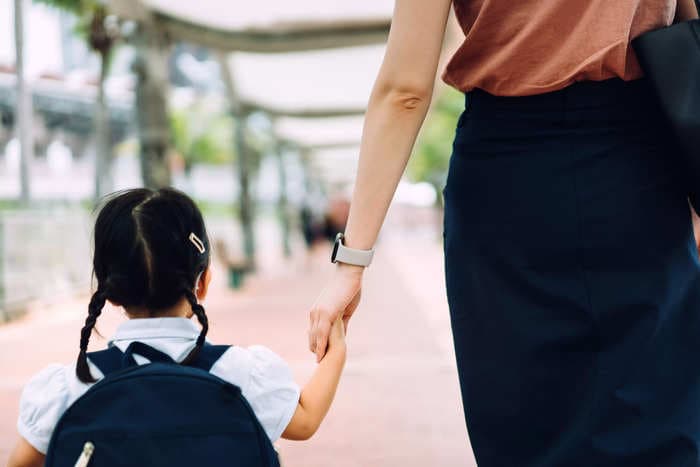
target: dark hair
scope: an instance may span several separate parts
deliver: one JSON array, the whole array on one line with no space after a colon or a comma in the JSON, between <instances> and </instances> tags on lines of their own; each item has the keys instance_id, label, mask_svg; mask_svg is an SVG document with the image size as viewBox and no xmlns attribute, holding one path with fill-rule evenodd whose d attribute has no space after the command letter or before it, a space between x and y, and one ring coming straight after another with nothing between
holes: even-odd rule
<instances>
[{"instance_id":1,"label":"dark hair","mask_svg":"<svg viewBox=\"0 0 700 467\"><path fill-rule=\"evenodd\" d=\"M88 306L88 315L81 331L80 350L77 362L76 373L79 379L86 383L95 381L89 370L87 359L88 342L95 324L107 300L125 307L135 306L144 307L154 316L158 316L158 311L176 305L183 297L188 300L202 327L194 348L182 363L187 364L195 358L204 344L208 328L208 321L203 307L198 302L194 291L197 280L210 263L210 245L201 213L194 202L186 195L174 189L166 188L161 190L136 189L119 192L110 196L100 211L95 224L93 265L97 286Z\"/></svg>"}]
</instances>

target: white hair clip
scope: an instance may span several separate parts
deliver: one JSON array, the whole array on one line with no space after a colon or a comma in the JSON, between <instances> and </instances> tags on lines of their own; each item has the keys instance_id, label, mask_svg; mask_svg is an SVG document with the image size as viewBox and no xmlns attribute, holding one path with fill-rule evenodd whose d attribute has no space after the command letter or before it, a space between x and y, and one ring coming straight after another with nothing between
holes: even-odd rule
<instances>
[{"instance_id":1,"label":"white hair clip","mask_svg":"<svg viewBox=\"0 0 700 467\"><path fill-rule=\"evenodd\" d=\"M190 241L200 253L201 254L205 254L206 250L205 246L201 239L195 234L194 233L190 233L189 238Z\"/></svg>"}]
</instances>

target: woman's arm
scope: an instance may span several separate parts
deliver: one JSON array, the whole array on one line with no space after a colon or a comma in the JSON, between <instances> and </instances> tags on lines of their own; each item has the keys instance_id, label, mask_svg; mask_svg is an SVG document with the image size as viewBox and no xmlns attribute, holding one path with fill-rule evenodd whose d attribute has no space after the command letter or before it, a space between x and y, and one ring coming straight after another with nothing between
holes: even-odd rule
<instances>
[{"instance_id":1,"label":"woman's arm","mask_svg":"<svg viewBox=\"0 0 700 467\"><path fill-rule=\"evenodd\" d=\"M307 440L316 432L327 413L333 400L340 379L346 356L346 349L343 322L338 318L333 326L329 340L329 346L327 354L317 367L312 377L302 390L299 403L290 423L282 434L283 438L293 440Z\"/></svg>"},{"instance_id":2,"label":"woman's arm","mask_svg":"<svg viewBox=\"0 0 700 467\"><path fill-rule=\"evenodd\" d=\"M694 0L678 0L675 22L684 21L693 19L698 18L698 11L695 4Z\"/></svg>"},{"instance_id":3,"label":"woman's arm","mask_svg":"<svg viewBox=\"0 0 700 467\"><path fill-rule=\"evenodd\" d=\"M356 184L345 235L345 244L353 248L368 249L373 246L399 181L403 173L430 104L448 16L451 0L397 0L385 56L371 95L365 119Z\"/></svg>"},{"instance_id":4,"label":"woman's arm","mask_svg":"<svg viewBox=\"0 0 700 467\"><path fill-rule=\"evenodd\" d=\"M10 457L7 467L43 467L46 456L38 451L23 438L20 438Z\"/></svg>"},{"instance_id":5,"label":"woman's arm","mask_svg":"<svg viewBox=\"0 0 700 467\"><path fill-rule=\"evenodd\" d=\"M374 245L397 186L404 171L418 133L429 108L447 20L452 0L396 0L395 8L385 56L371 94L365 120L356 183L345 235L345 244L351 248L368 249ZM362 268L341 264L311 311L310 349L316 353L319 360L324 356L330 325L340 313L348 320L357 305L361 283Z\"/></svg>"}]
</instances>

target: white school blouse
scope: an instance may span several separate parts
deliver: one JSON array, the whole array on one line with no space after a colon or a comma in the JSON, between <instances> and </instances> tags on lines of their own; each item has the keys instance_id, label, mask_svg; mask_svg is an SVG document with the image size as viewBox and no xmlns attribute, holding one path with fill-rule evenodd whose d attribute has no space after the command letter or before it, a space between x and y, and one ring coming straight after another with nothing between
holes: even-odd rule
<instances>
[{"instance_id":1,"label":"white school blouse","mask_svg":"<svg viewBox=\"0 0 700 467\"><path fill-rule=\"evenodd\" d=\"M288 425L298 405L300 391L286 362L270 350L261 346L244 347L231 346L211 368L210 373L239 387L271 440L276 441ZM46 453L52 433L59 419L69 406L89 389L90 385L80 382L75 373L75 364L65 366L53 364L34 376L24 388L20 401L18 428L20 435L41 453ZM194 346L200 329L191 320L184 318L149 318L129 320L120 325L109 343L124 351L132 341L140 341L168 355L176 361L182 361ZM104 375L89 361L91 374L98 380ZM143 357L135 354L134 359L141 365L149 361Z\"/></svg>"}]
</instances>

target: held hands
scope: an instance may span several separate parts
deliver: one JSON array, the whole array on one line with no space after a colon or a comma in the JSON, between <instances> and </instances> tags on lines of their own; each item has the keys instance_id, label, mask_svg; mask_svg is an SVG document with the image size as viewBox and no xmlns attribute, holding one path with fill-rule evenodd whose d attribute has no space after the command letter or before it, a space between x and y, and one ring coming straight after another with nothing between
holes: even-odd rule
<instances>
[{"instance_id":1,"label":"held hands","mask_svg":"<svg viewBox=\"0 0 700 467\"><path fill-rule=\"evenodd\" d=\"M339 263L326 287L321 293L310 312L309 347L311 352L315 353L318 363L323 358L330 346L334 346L338 343L344 344L344 337L350 319L360 302L363 268Z\"/></svg>"}]
</instances>

